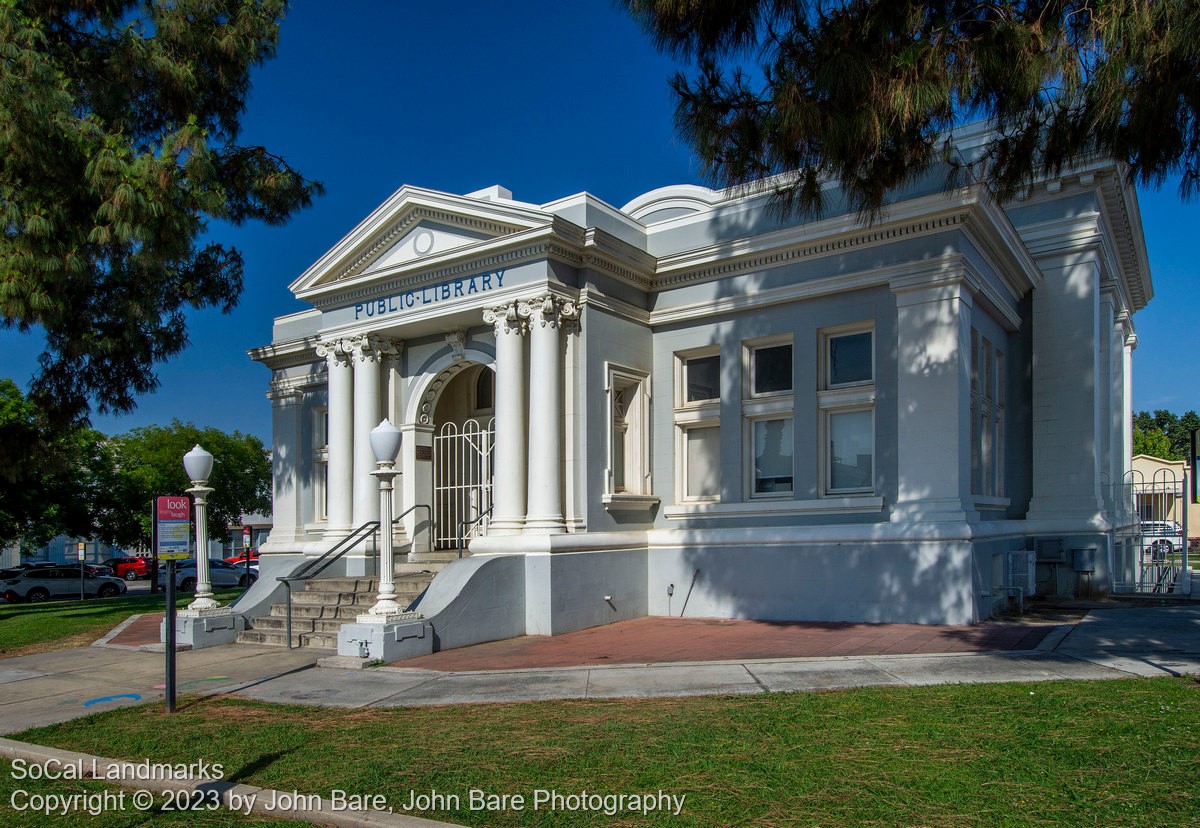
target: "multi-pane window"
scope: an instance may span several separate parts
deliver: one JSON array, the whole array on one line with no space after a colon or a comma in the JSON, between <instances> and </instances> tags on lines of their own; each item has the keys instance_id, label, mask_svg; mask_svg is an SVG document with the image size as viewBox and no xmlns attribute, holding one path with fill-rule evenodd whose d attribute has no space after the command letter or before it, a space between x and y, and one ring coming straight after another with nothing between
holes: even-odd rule
<instances>
[{"instance_id":1,"label":"multi-pane window","mask_svg":"<svg viewBox=\"0 0 1200 828\"><path fill-rule=\"evenodd\" d=\"M867 494L874 491L874 422L875 378L873 329L864 325L827 330L822 335L822 389L818 394L818 405L821 410L823 491L828 495Z\"/></svg>"},{"instance_id":2,"label":"multi-pane window","mask_svg":"<svg viewBox=\"0 0 1200 828\"><path fill-rule=\"evenodd\" d=\"M677 436L677 491L680 500L719 500L721 488L720 434L721 358L716 347L676 354L677 389L674 418Z\"/></svg>"},{"instance_id":3,"label":"multi-pane window","mask_svg":"<svg viewBox=\"0 0 1200 828\"><path fill-rule=\"evenodd\" d=\"M794 485L793 347L789 335L786 339L776 338L746 344L744 351L745 390L742 409L745 423L744 440L749 450L745 452L747 465L747 490L750 498L788 496L792 494Z\"/></svg>"},{"instance_id":4,"label":"multi-pane window","mask_svg":"<svg viewBox=\"0 0 1200 828\"><path fill-rule=\"evenodd\" d=\"M971 333L971 402L972 494L988 497L1004 497L1004 473L1005 383L1004 354L974 328Z\"/></svg>"}]
</instances>

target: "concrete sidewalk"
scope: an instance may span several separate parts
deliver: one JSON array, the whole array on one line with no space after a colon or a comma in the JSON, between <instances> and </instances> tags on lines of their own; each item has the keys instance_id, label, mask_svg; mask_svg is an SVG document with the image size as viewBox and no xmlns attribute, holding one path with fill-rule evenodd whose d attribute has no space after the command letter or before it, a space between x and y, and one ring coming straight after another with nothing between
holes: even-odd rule
<instances>
[{"instance_id":1,"label":"concrete sidewalk","mask_svg":"<svg viewBox=\"0 0 1200 828\"><path fill-rule=\"evenodd\" d=\"M714 634L691 636L694 646L684 646L688 625L677 619L645 619L582 633L601 643L603 662L534 667L538 641L497 642L480 648L521 649L500 662L496 653L485 654L491 669L472 669L473 647L444 654L442 669L405 665L362 670L315 668L316 658L327 653L248 645L228 645L178 654L180 692L231 693L264 701L353 708L567 699L675 696L815 690L865 686L1119 678L1129 676L1200 675L1200 603L1192 605L1091 610L1076 625L985 625L969 628L906 628L902 625L774 625L687 621ZM163 653L117 646L99 646L0 660L0 732L13 732L108 709L162 699ZM648 638L674 642L672 652L687 652L689 661L647 651ZM712 631L739 630L747 657L730 657L729 642ZM824 654L805 657L789 655L805 639ZM543 646L561 652L567 637L540 640ZM792 650L764 650L764 635ZM586 658L585 648L577 648L576 659Z\"/></svg>"}]
</instances>

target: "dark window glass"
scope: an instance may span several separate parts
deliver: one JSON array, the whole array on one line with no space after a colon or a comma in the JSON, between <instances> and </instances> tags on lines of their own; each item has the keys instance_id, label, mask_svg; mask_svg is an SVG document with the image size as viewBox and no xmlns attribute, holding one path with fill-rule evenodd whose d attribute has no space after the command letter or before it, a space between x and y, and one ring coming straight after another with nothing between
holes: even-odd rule
<instances>
[{"instance_id":1,"label":"dark window glass","mask_svg":"<svg viewBox=\"0 0 1200 828\"><path fill-rule=\"evenodd\" d=\"M788 391L792 390L792 344L778 346L758 348L753 351L753 393L760 394Z\"/></svg>"},{"instance_id":2,"label":"dark window glass","mask_svg":"<svg viewBox=\"0 0 1200 828\"><path fill-rule=\"evenodd\" d=\"M872 332L864 332L850 335L829 337L829 387L869 381L873 380L872 367Z\"/></svg>"},{"instance_id":3,"label":"dark window glass","mask_svg":"<svg viewBox=\"0 0 1200 828\"><path fill-rule=\"evenodd\" d=\"M685 365L686 402L694 402L719 399L720 393L720 359L719 355L687 359Z\"/></svg>"}]
</instances>

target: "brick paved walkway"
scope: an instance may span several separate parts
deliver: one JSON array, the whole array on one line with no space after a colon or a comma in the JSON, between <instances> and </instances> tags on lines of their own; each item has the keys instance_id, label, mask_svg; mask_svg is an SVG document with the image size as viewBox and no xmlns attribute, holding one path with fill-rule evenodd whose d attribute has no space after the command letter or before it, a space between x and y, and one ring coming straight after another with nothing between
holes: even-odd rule
<instances>
[{"instance_id":1,"label":"brick paved walkway","mask_svg":"<svg viewBox=\"0 0 1200 828\"><path fill-rule=\"evenodd\" d=\"M471 646L398 662L397 666L426 668L442 671L460 671L701 661L744 660L782 658L1032 650L1057 627L1053 625L989 624L974 626L786 622L648 617L556 636L529 636Z\"/></svg>"},{"instance_id":2,"label":"brick paved walkway","mask_svg":"<svg viewBox=\"0 0 1200 828\"><path fill-rule=\"evenodd\" d=\"M1033 650L1056 626L996 623L970 626L794 622L648 617L556 636L528 636L471 646L398 662L399 666L424 668L448 672L649 663L771 659L776 658L854 656ZM132 647L159 643L162 613L144 614L107 643Z\"/></svg>"}]
</instances>

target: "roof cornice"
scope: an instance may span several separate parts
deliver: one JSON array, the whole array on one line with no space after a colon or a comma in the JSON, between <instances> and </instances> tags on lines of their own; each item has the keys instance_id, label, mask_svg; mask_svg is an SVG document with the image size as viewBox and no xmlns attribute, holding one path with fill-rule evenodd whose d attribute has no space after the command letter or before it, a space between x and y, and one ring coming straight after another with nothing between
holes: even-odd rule
<instances>
[{"instance_id":1,"label":"roof cornice","mask_svg":"<svg viewBox=\"0 0 1200 828\"><path fill-rule=\"evenodd\" d=\"M662 290L778 267L795 261L808 260L961 228L980 250L1015 297L1020 297L1040 282L1040 272L1007 217L982 186L974 185L949 192L929 195L891 205L883 221L869 225L849 214L659 258L652 288Z\"/></svg>"}]
</instances>

